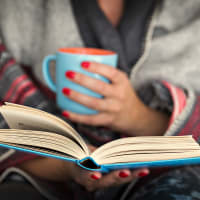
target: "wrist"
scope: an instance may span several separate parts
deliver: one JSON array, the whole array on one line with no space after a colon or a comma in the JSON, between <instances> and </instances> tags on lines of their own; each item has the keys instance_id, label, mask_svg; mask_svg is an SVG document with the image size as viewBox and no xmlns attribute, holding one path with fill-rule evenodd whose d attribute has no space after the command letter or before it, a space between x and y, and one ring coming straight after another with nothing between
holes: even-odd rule
<instances>
[{"instance_id":1,"label":"wrist","mask_svg":"<svg viewBox=\"0 0 200 200\"><path fill-rule=\"evenodd\" d=\"M138 104L138 109L133 111L130 118L131 120L129 128L127 131L127 134L131 136L153 136L151 135L159 136L164 134L168 127L169 121L169 116L166 114L155 110L147 106L141 102L140 103L140 107Z\"/></svg>"}]
</instances>

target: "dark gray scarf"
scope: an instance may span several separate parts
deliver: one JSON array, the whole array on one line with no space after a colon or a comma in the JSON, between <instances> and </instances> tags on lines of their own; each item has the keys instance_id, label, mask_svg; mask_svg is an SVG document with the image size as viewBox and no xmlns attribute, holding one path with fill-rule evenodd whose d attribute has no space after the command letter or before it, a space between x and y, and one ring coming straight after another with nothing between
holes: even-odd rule
<instances>
[{"instance_id":1,"label":"dark gray scarf","mask_svg":"<svg viewBox=\"0 0 200 200\"><path fill-rule=\"evenodd\" d=\"M74 12L81 36L85 44L85 46L90 47L108 49L117 52L119 56L118 68L125 72L129 74L133 66L137 61L141 55L143 50L143 44L144 40L147 30L149 21L152 14L155 8L156 4L156 0L126 0L124 14L119 25L115 29L112 25L101 10L98 5L97 0L71 0L73 7ZM97 146L114 139L118 138L119 134L105 128L101 127L93 127L82 125L77 125L75 127L82 136L87 138L84 139L89 139L89 142Z\"/></svg>"},{"instance_id":2,"label":"dark gray scarf","mask_svg":"<svg viewBox=\"0 0 200 200\"><path fill-rule=\"evenodd\" d=\"M149 21L156 4L154 0L126 0L125 3L124 15L123 15L120 23L117 27L113 27L102 11L98 5L97 0L71 0L74 10L75 16L77 21L82 38L86 46L91 47L102 48L112 50L119 54L119 68L129 74L130 71L141 55L143 50L143 44L144 40L147 30Z\"/></svg>"}]
</instances>

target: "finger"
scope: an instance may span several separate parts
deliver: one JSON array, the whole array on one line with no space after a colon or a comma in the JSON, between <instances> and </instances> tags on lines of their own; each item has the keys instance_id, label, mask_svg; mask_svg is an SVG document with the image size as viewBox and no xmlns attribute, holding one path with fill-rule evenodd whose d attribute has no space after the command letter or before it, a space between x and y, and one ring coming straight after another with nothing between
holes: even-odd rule
<instances>
[{"instance_id":1,"label":"finger","mask_svg":"<svg viewBox=\"0 0 200 200\"><path fill-rule=\"evenodd\" d=\"M98 188L110 187L111 186L122 184L128 182L134 178L131 175L131 171L127 169L123 169L122 171L118 170L111 172L108 174L103 176L99 182L98 183Z\"/></svg>"},{"instance_id":2,"label":"finger","mask_svg":"<svg viewBox=\"0 0 200 200\"><path fill-rule=\"evenodd\" d=\"M104 96L112 96L113 91L113 87L112 89L111 84L103 82L103 81L96 79L80 73L72 71L67 71L66 76L66 77L72 81L89 89L95 92Z\"/></svg>"},{"instance_id":3,"label":"finger","mask_svg":"<svg viewBox=\"0 0 200 200\"><path fill-rule=\"evenodd\" d=\"M84 179L84 181L87 180L90 182L96 180L98 180L102 178L102 174L100 172L96 171L89 171L79 167L80 169L80 173L81 175Z\"/></svg>"},{"instance_id":4,"label":"finger","mask_svg":"<svg viewBox=\"0 0 200 200\"><path fill-rule=\"evenodd\" d=\"M102 174L99 172L91 172L87 173L87 172L85 173L85 169L83 173L84 173L86 174L83 174L81 182L88 191L95 191L93 190L97 189L98 181L100 181L102 177Z\"/></svg>"},{"instance_id":5,"label":"finger","mask_svg":"<svg viewBox=\"0 0 200 200\"><path fill-rule=\"evenodd\" d=\"M127 169L119 170L114 171L105 176L104 175L98 183L98 188L108 187L111 186L127 183L134 180L135 179L142 177L143 177L149 174L149 170L145 168L146 169L142 169L134 170L132 173L131 171Z\"/></svg>"},{"instance_id":6,"label":"finger","mask_svg":"<svg viewBox=\"0 0 200 200\"><path fill-rule=\"evenodd\" d=\"M99 172L93 172L90 174L90 178L93 180L98 180L102 178L102 174Z\"/></svg>"},{"instance_id":7,"label":"finger","mask_svg":"<svg viewBox=\"0 0 200 200\"><path fill-rule=\"evenodd\" d=\"M99 74L105 77L111 81L113 83L118 83L122 81L123 81L124 78L127 78L127 75L123 72L111 66L99 63L93 62L88 62L86 61L81 64L84 69L90 72ZM84 64L87 63L87 65ZM86 66L88 67L85 67Z\"/></svg>"},{"instance_id":8,"label":"finger","mask_svg":"<svg viewBox=\"0 0 200 200\"><path fill-rule=\"evenodd\" d=\"M82 168L82 167L75 165L74 168L76 168L75 172L77 173L74 175L78 175L77 178L77 180L80 180L77 182L89 182L100 179L102 176L102 174L100 172L96 171L90 171Z\"/></svg>"},{"instance_id":9,"label":"finger","mask_svg":"<svg viewBox=\"0 0 200 200\"><path fill-rule=\"evenodd\" d=\"M97 110L103 112L115 112L113 113L119 112L121 107L118 100L117 100L113 98L102 98L104 99L92 97L78 92L74 90L67 88L63 88L62 92L66 97L83 105L92 109Z\"/></svg>"},{"instance_id":10,"label":"finger","mask_svg":"<svg viewBox=\"0 0 200 200\"><path fill-rule=\"evenodd\" d=\"M140 178L141 178L148 175L150 172L148 168L142 168L144 169L139 169L132 171L132 176L136 177L136 176Z\"/></svg>"},{"instance_id":11,"label":"finger","mask_svg":"<svg viewBox=\"0 0 200 200\"><path fill-rule=\"evenodd\" d=\"M104 99L92 97L78 92L74 90L67 88L63 88L62 93L63 91L63 93L66 97L79 103L85 106L95 110L102 111L106 111L108 109L107 105L108 107L106 100Z\"/></svg>"},{"instance_id":12,"label":"finger","mask_svg":"<svg viewBox=\"0 0 200 200\"><path fill-rule=\"evenodd\" d=\"M107 125L112 123L114 119L113 118L113 117L105 113L101 113L94 115L83 115L75 113L68 111L64 111L63 110L62 115L68 119L70 119L70 120L78 123L82 123L87 125L96 126Z\"/></svg>"}]
</instances>

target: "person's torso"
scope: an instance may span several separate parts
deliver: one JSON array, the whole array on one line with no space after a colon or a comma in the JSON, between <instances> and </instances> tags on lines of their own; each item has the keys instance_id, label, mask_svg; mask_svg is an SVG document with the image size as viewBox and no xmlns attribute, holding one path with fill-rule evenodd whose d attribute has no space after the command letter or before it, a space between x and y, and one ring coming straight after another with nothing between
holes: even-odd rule
<instances>
[{"instance_id":1,"label":"person's torso","mask_svg":"<svg viewBox=\"0 0 200 200\"><path fill-rule=\"evenodd\" d=\"M82 46L84 45L75 19L70 0L60 0L56 1L50 0L17 0L0 0L0 29L5 44L18 62L33 67L35 73L40 80L42 80L41 66L43 58L49 54L55 53L59 47L74 46ZM194 34L198 32L198 11L200 7L200 2L196 0L186 1L177 0L175 1L164 1L162 12L158 15L159 19L152 28L149 20L149 25L146 31L150 33L142 42L144 47L149 45L146 45L150 39L153 31L155 35L151 46L147 47L150 51L142 62L139 63L139 68L133 70L131 78L135 87L139 88L141 84L152 79L166 79L173 82L175 73L178 73L174 82L179 83L184 86L188 84L198 90L197 78L193 78L186 74L198 75L198 68L196 63L198 59L198 49L196 42L196 38ZM183 59L183 62L178 63L181 54L185 54L190 49L195 46L194 53L190 54L188 58ZM177 65L181 65L181 69L175 65L177 59ZM180 8L180 2L182 6ZM196 23L196 26L192 26Z\"/></svg>"}]
</instances>

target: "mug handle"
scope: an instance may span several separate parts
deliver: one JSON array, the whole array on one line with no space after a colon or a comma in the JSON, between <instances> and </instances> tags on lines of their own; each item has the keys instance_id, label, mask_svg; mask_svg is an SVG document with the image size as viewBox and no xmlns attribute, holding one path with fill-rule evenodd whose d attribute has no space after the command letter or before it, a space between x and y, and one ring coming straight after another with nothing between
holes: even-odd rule
<instances>
[{"instance_id":1,"label":"mug handle","mask_svg":"<svg viewBox=\"0 0 200 200\"><path fill-rule=\"evenodd\" d=\"M52 61L56 61L56 55L49 55L45 57L43 61L43 75L46 82L49 88L54 92L56 92L56 86L52 79L50 74L49 67L50 65L48 64Z\"/></svg>"}]
</instances>

